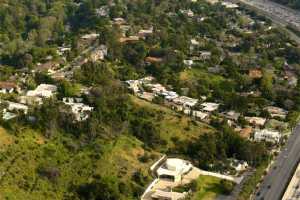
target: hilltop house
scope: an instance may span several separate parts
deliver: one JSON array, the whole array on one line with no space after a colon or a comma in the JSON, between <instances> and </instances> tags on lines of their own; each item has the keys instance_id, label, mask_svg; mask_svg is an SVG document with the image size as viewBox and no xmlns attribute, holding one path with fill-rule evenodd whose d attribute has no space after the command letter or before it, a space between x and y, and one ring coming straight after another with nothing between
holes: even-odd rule
<instances>
[{"instance_id":1,"label":"hilltop house","mask_svg":"<svg viewBox=\"0 0 300 200\"><path fill-rule=\"evenodd\" d=\"M163 179L171 180L173 182L180 182L182 178L182 176L192 170L193 166L192 164L184 160L179 159L175 158L168 158L163 165L162 165L158 168L156 172L158 176L158 178Z\"/></svg>"}]
</instances>

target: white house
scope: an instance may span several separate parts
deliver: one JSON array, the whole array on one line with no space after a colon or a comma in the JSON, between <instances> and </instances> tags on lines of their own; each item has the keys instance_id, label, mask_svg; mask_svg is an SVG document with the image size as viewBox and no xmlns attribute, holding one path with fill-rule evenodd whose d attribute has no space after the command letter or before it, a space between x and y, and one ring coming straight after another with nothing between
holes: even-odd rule
<instances>
[{"instance_id":1,"label":"white house","mask_svg":"<svg viewBox=\"0 0 300 200\"><path fill-rule=\"evenodd\" d=\"M238 172L246 170L249 166L247 162L245 161L243 161L235 159L230 159L230 166L236 170Z\"/></svg>"},{"instance_id":2,"label":"white house","mask_svg":"<svg viewBox=\"0 0 300 200\"><path fill-rule=\"evenodd\" d=\"M63 102L67 105L71 107L72 112L75 116L76 121L84 121L89 118L89 114L94 108L84 104L85 103L81 103L82 99L80 98L75 98L77 99L71 98L63 98Z\"/></svg>"},{"instance_id":3,"label":"white house","mask_svg":"<svg viewBox=\"0 0 300 200\"><path fill-rule=\"evenodd\" d=\"M8 107L6 108L10 111L20 111L24 113L25 114L29 113L28 112L28 106L27 106L23 104L13 102L7 101Z\"/></svg>"},{"instance_id":4,"label":"white house","mask_svg":"<svg viewBox=\"0 0 300 200\"><path fill-rule=\"evenodd\" d=\"M194 116L194 117L199 119L202 120L206 119L208 116L208 114L200 111L192 111L192 116Z\"/></svg>"},{"instance_id":5,"label":"white house","mask_svg":"<svg viewBox=\"0 0 300 200\"><path fill-rule=\"evenodd\" d=\"M130 80L126 81L126 82L128 86L128 89L132 90L134 93L138 93L140 90L139 85L140 87L140 82L137 80Z\"/></svg>"},{"instance_id":6,"label":"white house","mask_svg":"<svg viewBox=\"0 0 300 200\"><path fill-rule=\"evenodd\" d=\"M210 112L208 113L215 111L219 108L220 104L211 102L204 102L206 103L202 103L201 105L203 108L201 109L205 112Z\"/></svg>"},{"instance_id":7,"label":"white house","mask_svg":"<svg viewBox=\"0 0 300 200\"><path fill-rule=\"evenodd\" d=\"M101 34L93 33L89 33L91 34L86 34L81 37L81 39L88 40L95 39L99 37L100 35Z\"/></svg>"},{"instance_id":8,"label":"white house","mask_svg":"<svg viewBox=\"0 0 300 200\"><path fill-rule=\"evenodd\" d=\"M185 96L180 96L174 99L173 100L174 103L178 105L183 107L184 108L191 108L195 106L198 102L200 100L192 98Z\"/></svg>"},{"instance_id":9,"label":"white house","mask_svg":"<svg viewBox=\"0 0 300 200\"><path fill-rule=\"evenodd\" d=\"M194 63L194 61L190 59L186 60L183 60L183 62L186 66L191 67Z\"/></svg>"},{"instance_id":10,"label":"white house","mask_svg":"<svg viewBox=\"0 0 300 200\"><path fill-rule=\"evenodd\" d=\"M264 129L262 130L257 130L254 135L254 140L257 141L265 141L269 142L278 143L280 140L281 136L279 132L277 131L270 130Z\"/></svg>"},{"instance_id":11,"label":"white house","mask_svg":"<svg viewBox=\"0 0 300 200\"><path fill-rule=\"evenodd\" d=\"M27 96L34 96L44 98L49 98L53 96L56 92L57 90L57 86L49 84L41 84L34 90L30 90L27 92Z\"/></svg>"},{"instance_id":12,"label":"white house","mask_svg":"<svg viewBox=\"0 0 300 200\"><path fill-rule=\"evenodd\" d=\"M16 117L17 117L17 115L11 112L9 112L5 109L4 108L2 115L2 119L6 121L10 120Z\"/></svg>"},{"instance_id":13,"label":"white house","mask_svg":"<svg viewBox=\"0 0 300 200\"><path fill-rule=\"evenodd\" d=\"M168 158L163 165L162 165L158 168L156 172L158 176L158 178L163 179L167 179L172 181L173 182L178 182L182 180L182 176L186 174L191 170L192 170L193 166L190 162L181 159L175 158Z\"/></svg>"}]
</instances>

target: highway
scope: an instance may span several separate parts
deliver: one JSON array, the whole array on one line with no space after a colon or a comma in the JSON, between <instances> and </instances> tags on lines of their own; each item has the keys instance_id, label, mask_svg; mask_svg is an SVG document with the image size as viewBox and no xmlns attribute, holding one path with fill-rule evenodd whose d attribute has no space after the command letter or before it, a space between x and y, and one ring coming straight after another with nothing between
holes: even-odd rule
<instances>
[{"instance_id":1,"label":"highway","mask_svg":"<svg viewBox=\"0 0 300 200\"><path fill-rule=\"evenodd\" d=\"M254 198L257 200L280 200L282 197L291 179L300 160L300 123L293 131L291 136L289 138L287 144L283 148L279 155L277 157L273 164L272 164L268 173L264 178L263 182L261 184L259 189Z\"/></svg>"},{"instance_id":2,"label":"highway","mask_svg":"<svg viewBox=\"0 0 300 200\"><path fill-rule=\"evenodd\" d=\"M271 1L269 0L238 0L241 2L248 5L255 7L260 10L263 11L275 19L276 19L277 23L279 21L282 23L286 24L290 24L298 28L300 28L300 12Z\"/></svg>"},{"instance_id":3,"label":"highway","mask_svg":"<svg viewBox=\"0 0 300 200\"><path fill-rule=\"evenodd\" d=\"M297 11L279 4L271 1L269 0L228 0L234 3L240 3L262 15L266 16L268 18L274 22L272 23L282 26L282 28L286 30L285 31L289 33L290 37L294 40L299 44L300 44L300 38L294 33L286 28L284 27L287 25L291 25L300 31L300 11Z\"/></svg>"}]
</instances>

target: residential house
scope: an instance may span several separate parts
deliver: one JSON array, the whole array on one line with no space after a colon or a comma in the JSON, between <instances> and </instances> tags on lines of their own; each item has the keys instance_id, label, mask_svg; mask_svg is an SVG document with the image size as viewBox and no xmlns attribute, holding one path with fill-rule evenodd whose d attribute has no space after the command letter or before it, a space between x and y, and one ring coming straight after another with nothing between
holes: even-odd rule
<instances>
[{"instance_id":1,"label":"residential house","mask_svg":"<svg viewBox=\"0 0 300 200\"><path fill-rule=\"evenodd\" d=\"M192 116L194 116L196 118L201 120L205 120L208 116L208 114L200 111L192 111Z\"/></svg>"},{"instance_id":2,"label":"residential house","mask_svg":"<svg viewBox=\"0 0 300 200\"><path fill-rule=\"evenodd\" d=\"M162 179L166 179L171 181L174 182L179 182L182 180L182 176L192 170L193 166L190 162L181 159L173 158L168 158L163 165L162 165L158 168L156 172L158 176L158 178Z\"/></svg>"},{"instance_id":3,"label":"residential house","mask_svg":"<svg viewBox=\"0 0 300 200\"><path fill-rule=\"evenodd\" d=\"M139 92L140 92L140 86L139 88L140 84L140 81L138 80L130 80L126 81L127 86L128 84L128 89L132 90L135 94Z\"/></svg>"},{"instance_id":4,"label":"residential house","mask_svg":"<svg viewBox=\"0 0 300 200\"><path fill-rule=\"evenodd\" d=\"M93 33L89 33L91 34L86 34L82 36L81 35L81 39L86 40L93 40L97 39L100 35L101 34Z\"/></svg>"},{"instance_id":5,"label":"residential house","mask_svg":"<svg viewBox=\"0 0 300 200\"><path fill-rule=\"evenodd\" d=\"M185 96L180 96L174 99L173 100L174 105L175 103L175 108L179 111L183 110L185 108L191 109L193 107L197 104L199 100L197 99L192 98Z\"/></svg>"},{"instance_id":6,"label":"residential house","mask_svg":"<svg viewBox=\"0 0 300 200\"><path fill-rule=\"evenodd\" d=\"M27 92L27 96L34 96L44 98L49 98L53 96L56 92L57 90L57 86L49 84L41 84L34 90L30 90Z\"/></svg>"},{"instance_id":7,"label":"residential house","mask_svg":"<svg viewBox=\"0 0 300 200\"><path fill-rule=\"evenodd\" d=\"M212 54L210 51L200 51L199 54L199 58L202 60L207 60L211 58Z\"/></svg>"},{"instance_id":8,"label":"residential house","mask_svg":"<svg viewBox=\"0 0 300 200\"><path fill-rule=\"evenodd\" d=\"M150 87L149 88L153 93L158 94L158 95L163 93L163 92L167 91L165 87L158 83L154 84L150 84L152 83L148 84L145 84L146 87Z\"/></svg>"},{"instance_id":9,"label":"residential house","mask_svg":"<svg viewBox=\"0 0 300 200\"><path fill-rule=\"evenodd\" d=\"M239 117L240 117L240 113L236 112L232 110L230 111L229 111L225 113L223 113L223 116L228 119L234 121L238 121Z\"/></svg>"},{"instance_id":10,"label":"residential house","mask_svg":"<svg viewBox=\"0 0 300 200\"><path fill-rule=\"evenodd\" d=\"M248 121L251 125L256 126L261 126L261 127L265 125L266 121L266 118L256 117L245 117L246 121Z\"/></svg>"},{"instance_id":11,"label":"residential house","mask_svg":"<svg viewBox=\"0 0 300 200\"><path fill-rule=\"evenodd\" d=\"M100 45L100 47L95 49L91 54L90 56L90 60L93 62L95 62L99 60L104 60L105 56L107 56L108 52L108 50L106 46L104 45Z\"/></svg>"},{"instance_id":12,"label":"residential house","mask_svg":"<svg viewBox=\"0 0 300 200\"><path fill-rule=\"evenodd\" d=\"M6 102L8 106L7 109L7 110L12 111L19 111L24 113L25 114L29 113L28 112L28 108L29 110L28 106L27 106L23 104L12 102L8 101Z\"/></svg>"},{"instance_id":13,"label":"residential house","mask_svg":"<svg viewBox=\"0 0 300 200\"><path fill-rule=\"evenodd\" d=\"M82 101L82 99L78 98L63 98L63 103L71 107L72 112L75 116L76 121L84 121L88 119L89 115L89 113L93 111L94 108L84 104L85 103L81 103Z\"/></svg>"},{"instance_id":14,"label":"residential house","mask_svg":"<svg viewBox=\"0 0 300 200\"><path fill-rule=\"evenodd\" d=\"M126 20L124 18L118 17L119 18L114 18L113 21L113 23L117 25L121 25L126 23Z\"/></svg>"},{"instance_id":15,"label":"residential house","mask_svg":"<svg viewBox=\"0 0 300 200\"><path fill-rule=\"evenodd\" d=\"M162 95L166 100L171 101L179 96L176 92L172 91L165 91L161 93L161 97Z\"/></svg>"},{"instance_id":16,"label":"residential house","mask_svg":"<svg viewBox=\"0 0 300 200\"><path fill-rule=\"evenodd\" d=\"M278 117L284 119L285 119L288 113L289 112L285 110L282 108L273 106L269 106L265 108L266 112L267 110L268 112L271 116L272 117Z\"/></svg>"},{"instance_id":17,"label":"residential house","mask_svg":"<svg viewBox=\"0 0 300 200\"><path fill-rule=\"evenodd\" d=\"M230 166L236 170L238 172L247 170L247 169L249 166L247 162L245 161L243 161L235 159L230 159Z\"/></svg>"},{"instance_id":18,"label":"residential house","mask_svg":"<svg viewBox=\"0 0 300 200\"><path fill-rule=\"evenodd\" d=\"M127 37L121 37L119 40L120 43L124 43L133 42L139 41L140 37L139 39L139 36L131 36Z\"/></svg>"},{"instance_id":19,"label":"residential house","mask_svg":"<svg viewBox=\"0 0 300 200\"><path fill-rule=\"evenodd\" d=\"M143 29L139 30L138 35L140 38L144 38L148 36L153 34L153 27L152 27L148 29Z\"/></svg>"},{"instance_id":20,"label":"residential house","mask_svg":"<svg viewBox=\"0 0 300 200\"><path fill-rule=\"evenodd\" d=\"M279 132L280 131L276 131L265 129L261 130L257 130L254 135L254 140L257 141L264 141L268 142L277 143L280 141L281 136Z\"/></svg>"},{"instance_id":21,"label":"residential house","mask_svg":"<svg viewBox=\"0 0 300 200\"><path fill-rule=\"evenodd\" d=\"M147 92L140 92L142 93L138 93L137 96L140 98L151 102L154 98L155 96L155 94Z\"/></svg>"},{"instance_id":22,"label":"residential house","mask_svg":"<svg viewBox=\"0 0 300 200\"><path fill-rule=\"evenodd\" d=\"M16 117L17 117L17 115L11 112L8 112L7 109L4 109L2 113L2 119L6 121L10 120Z\"/></svg>"},{"instance_id":23,"label":"residential house","mask_svg":"<svg viewBox=\"0 0 300 200\"><path fill-rule=\"evenodd\" d=\"M16 83L10 82L0 82L0 93L4 94L16 92L19 92L19 88Z\"/></svg>"},{"instance_id":24,"label":"residential house","mask_svg":"<svg viewBox=\"0 0 300 200\"><path fill-rule=\"evenodd\" d=\"M220 105L221 104L209 102L206 102L201 104L202 108L202 111L210 113L210 112L214 112L214 111L218 110L218 109Z\"/></svg>"}]
</instances>

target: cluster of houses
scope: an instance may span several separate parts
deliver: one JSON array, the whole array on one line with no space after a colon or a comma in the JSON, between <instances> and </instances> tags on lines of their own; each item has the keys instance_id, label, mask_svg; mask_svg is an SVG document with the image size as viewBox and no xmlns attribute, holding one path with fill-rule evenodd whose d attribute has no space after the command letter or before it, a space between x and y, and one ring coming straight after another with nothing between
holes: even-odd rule
<instances>
[{"instance_id":1,"label":"cluster of houses","mask_svg":"<svg viewBox=\"0 0 300 200\"><path fill-rule=\"evenodd\" d=\"M164 99L165 105L179 112L183 112L185 114L196 118L202 120L208 119L209 115L214 112L218 110L220 104L212 102L201 102L207 98L202 97L201 101L198 99L192 98L185 96L181 96L175 92L165 89L167 88L158 83L153 83L154 79L153 77L146 77L141 79L135 80L131 80L125 81L128 87L134 94L140 98L148 101L152 101L156 97L161 97Z\"/></svg>"},{"instance_id":2,"label":"cluster of houses","mask_svg":"<svg viewBox=\"0 0 300 200\"><path fill-rule=\"evenodd\" d=\"M13 93L17 94L17 102L9 101L0 99L0 102L2 110L2 119L6 121L14 118L21 114L27 115L30 108L34 106L39 106L43 104L43 100L51 98L55 96L57 92L57 86L50 84L41 84L37 86L34 90L23 91L15 84L11 82L0 82L0 93L5 94L13 94ZM74 115L76 121L84 121L89 118L89 114L93 111L93 107L88 106L83 103L81 98L71 98L65 97L62 101L63 103L71 108L71 111Z\"/></svg>"},{"instance_id":3,"label":"cluster of houses","mask_svg":"<svg viewBox=\"0 0 300 200\"><path fill-rule=\"evenodd\" d=\"M269 106L263 109L269 113L270 117L266 118L254 116L241 116L241 114L232 110L224 112L221 112L219 108L221 104L213 102L205 102L206 97L202 97L200 100L185 96L181 96L175 92L167 89L167 88L160 84L154 82L154 78L152 76L136 80L130 80L126 81L127 86L133 93L135 95L140 98L152 102L156 97L160 97L164 99L164 105L184 114L205 122L209 122L211 116L215 114L223 117L231 127L243 137L257 141L265 141L273 143L278 143L283 135L287 135L289 132L288 124L284 120L289 112L279 107ZM240 117L243 117L249 125L245 127L240 126L239 121Z\"/></svg>"}]
</instances>

